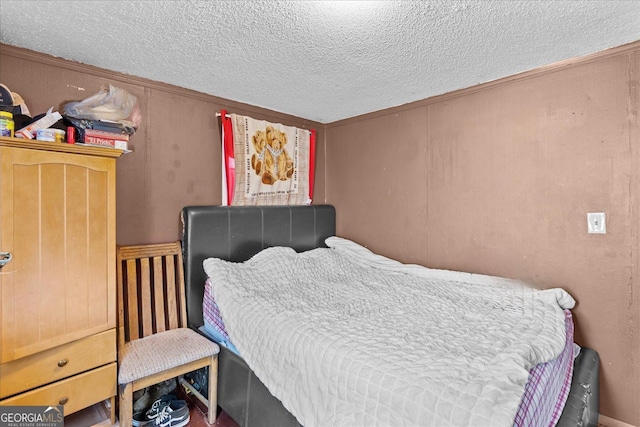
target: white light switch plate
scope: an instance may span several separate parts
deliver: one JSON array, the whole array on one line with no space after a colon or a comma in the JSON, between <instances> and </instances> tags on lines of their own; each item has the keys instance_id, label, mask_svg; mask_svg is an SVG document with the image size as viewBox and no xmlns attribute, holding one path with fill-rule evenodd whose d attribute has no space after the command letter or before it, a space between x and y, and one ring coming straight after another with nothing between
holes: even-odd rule
<instances>
[{"instance_id":1,"label":"white light switch plate","mask_svg":"<svg viewBox=\"0 0 640 427\"><path fill-rule=\"evenodd\" d=\"M588 233L597 234L606 234L606 217L604 211L599 213L587 213L588 229Z\"/></svg>"}]
</instances>

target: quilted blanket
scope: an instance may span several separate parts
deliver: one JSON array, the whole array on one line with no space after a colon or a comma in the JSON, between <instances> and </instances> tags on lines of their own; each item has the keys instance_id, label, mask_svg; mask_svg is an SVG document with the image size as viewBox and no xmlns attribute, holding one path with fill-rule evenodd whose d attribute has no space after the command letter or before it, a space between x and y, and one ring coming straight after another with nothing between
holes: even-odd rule
<instances>
[{"instance_id":1,"label":"quilted blanket","mask_svg":"<svg viewBox=\"0 0 640 427\"><path fill-rule=\"evenodd\" d=\"M233 263L214 258L205 260L204 267L211 280L212 290L233 341L245 360L274 396L305 426L512 426L531 367L555 358L563 349L565 342L564 308L573 308L574 300L561 289L537 290L515 281L404 265L381 257L360 256L342 248L316 249L299 254L290 248L277 247L266 249L244 263Z\"/></svg>"}]
</instances>

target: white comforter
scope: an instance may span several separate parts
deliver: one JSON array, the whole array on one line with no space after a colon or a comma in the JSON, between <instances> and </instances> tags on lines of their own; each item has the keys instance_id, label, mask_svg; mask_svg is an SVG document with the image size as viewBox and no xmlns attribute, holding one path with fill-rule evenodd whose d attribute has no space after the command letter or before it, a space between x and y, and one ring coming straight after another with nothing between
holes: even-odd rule
<instances>
[{"instance_id":1,"label":"white comforter","mask_svg":"<svg viewBox=\"0 0 640 427\"><path fill-rule=\"evenodd\" d=\"M512 426L530 368L557 356L565 344L564 308L573 308L574 300L561 289L540 291L506 279L429 269L413 265L405 265L371 253L360 246L338 238L330 238L327 242L334 249L317 249L297 255L292 249L279 247L264 250L245 263L233 263L211 258L203 263L212 284L212 289L231 338L245 360L267 387L304 426Z\"/></svg>"}]
</instances>

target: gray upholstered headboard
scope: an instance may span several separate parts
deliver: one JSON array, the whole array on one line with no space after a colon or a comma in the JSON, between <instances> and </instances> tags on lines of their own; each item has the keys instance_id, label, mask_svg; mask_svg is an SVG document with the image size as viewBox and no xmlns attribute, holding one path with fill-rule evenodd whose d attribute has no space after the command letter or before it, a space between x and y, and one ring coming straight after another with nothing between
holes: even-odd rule
<instances>
[{"instance_id":1,"label":"gray upholstered headboard","mask_svg":"<svg viewBox=\"0 0 640 427\"><path fill-rule=\"evenodd\" d=\"M184 265L188 326L196 329L203 325L202 303L206 276L202 264L207 257L216 257L236 262L245 261L264 248L275 246L288 246L298 251L302 251L324 246L324 240L328 237L335 235L335 208L329 205L315 206L259 206L244 207L204 206L191 206L183 208L182 213L183 229L182 242Z\"/></svg>"}]
</instances>

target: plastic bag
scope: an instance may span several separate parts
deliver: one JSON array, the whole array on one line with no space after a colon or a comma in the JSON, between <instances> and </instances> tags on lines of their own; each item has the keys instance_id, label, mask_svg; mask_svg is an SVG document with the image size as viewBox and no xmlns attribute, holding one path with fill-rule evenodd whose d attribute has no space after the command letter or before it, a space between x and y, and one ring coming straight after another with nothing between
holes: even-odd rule
<instances>
[{"instance_id":1,"label":"plastic bag","mask_svg":"<svg viewBox=\"0 0 640 427\"><path fill-rule=\"evenodd\" d=\"M136 109L137 103L137 98L126 91L109 84L108 87L103 86L97 94L78 102L76 101L67 103L63 109L64 115L80 119L121 121L129 118Z\"/></svg>"}]
</instances>

